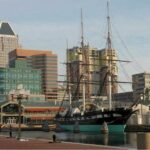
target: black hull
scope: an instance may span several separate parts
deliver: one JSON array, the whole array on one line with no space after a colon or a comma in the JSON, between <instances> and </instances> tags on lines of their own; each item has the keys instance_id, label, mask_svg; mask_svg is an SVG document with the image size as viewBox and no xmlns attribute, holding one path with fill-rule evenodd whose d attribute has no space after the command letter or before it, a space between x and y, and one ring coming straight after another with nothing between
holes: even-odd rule
<instances>
[{"instance_id":1,"label":"black hull","mask_svg":"<svg viewBox=\"0 0 150 150\"><path fill-rule=\"evenodd\" d=\"M69 125L73 125L77 122L81 125L102 125L105 121L107 124L116 125L125 125L130 116L134 113L132 110L133 109L117 109L113 110L96 111L85 113L83 116L79 114L76 114L72 116L70 115L69 114L63 117L59 115L57 116L56 117L56 122L62 125L66 125L65 124Z\"/></svg>"}]
</instances>

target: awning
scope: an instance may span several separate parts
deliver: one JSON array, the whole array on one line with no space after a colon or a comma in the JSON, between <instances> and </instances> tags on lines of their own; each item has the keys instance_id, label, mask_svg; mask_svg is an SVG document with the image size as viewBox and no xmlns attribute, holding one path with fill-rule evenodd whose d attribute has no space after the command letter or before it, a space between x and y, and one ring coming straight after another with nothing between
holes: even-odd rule
<instances>
[{"instance_id":1,"label":"awning","mask_svg":"<svg viewBox=\"0 0 150 150\"><path fill-rule=\"evenodd\" d=\"M50 120L54 118L52 117L32 117L29 119L34 120Z\"/></svg>"},{"instance_id":2,"label":"awning","mask_svg":"<svg viewBox=\"0 0 150 150\"><path fill-rule=\"evenodd\" d=\"M50 111L50 109L48 108L25 108L25 111L28 112L43 112Z\"/></svg>"},{"instance_id":3,"label":"awning","mask_svg":"<svg viewBox=\"0 0 150 150\"><path fill-rule=\"evenodd\" d=\"M54 107L47 108L37 107L39 108L35 107L37 108L34 107L32 108L26 108L24 109L26 113L27 112L41 112L54 111L60 111L64 110L64 108Z\"/></svg>"}]
</instances>

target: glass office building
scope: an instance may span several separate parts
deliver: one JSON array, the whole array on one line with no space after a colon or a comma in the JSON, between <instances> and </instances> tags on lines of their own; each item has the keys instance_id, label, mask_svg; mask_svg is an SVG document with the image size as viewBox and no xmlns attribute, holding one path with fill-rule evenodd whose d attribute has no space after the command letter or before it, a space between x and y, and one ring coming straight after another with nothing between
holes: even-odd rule
<instances>
[{"instance_id":1,"label":"glass office building","mask_svg":"<svg viewBox=\"0 0 150 150\"><path fill-rule=\"evenodd\" d=\"M16 88L18 84L22 84L24 89L29 90L30 90L30 93L36 95L36 94L40 94L42 93L41 84L41 71L38 69L33 69L27 66L27 64L26 60L16 60L14 64L12 64L10 68L0 68L0 91L1 97L0 95L0 100L5 100L6 95L9 95L9 92L12 90L16 89Z\"/></svg>"}]
</instances>

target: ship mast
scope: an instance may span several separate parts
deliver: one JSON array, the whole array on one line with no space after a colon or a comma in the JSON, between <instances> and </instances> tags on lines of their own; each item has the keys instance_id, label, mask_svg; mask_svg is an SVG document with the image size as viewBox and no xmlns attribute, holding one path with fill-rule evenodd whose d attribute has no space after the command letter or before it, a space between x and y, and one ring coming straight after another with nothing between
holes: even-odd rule
<instances>
[{"instance_id":1,"label":"ship mast","mask_svg":"<svg viewBox=\"0 0 150 150\"><path fill-rule=\"evenodd\" d=\"M82 75L87 77L85 78L87 79L83 79L86 80L84 84L85 84L85 92L86 90L85 95L86 100L90 100L90 85L88 83L90 79L90 73L89 69L90 71L89 64L89 45L85 45L84 40L84 29L83 18L82 7L81 10L81 46L82 60L82 64L83 62L82 67Z\"/></svg>"},{"instance_id":2,"label":"ship mast","mask_svg":"<svg viewBox=\"0 0 150 150\"><path fill-rule=\"evenodd\" d=\"M112 108L112 68L111 70L112 64L112 48L111 33L111 26L110 22L109 7L109 3L107 0L107 35L106 50L106 56L107 58L105 59L108 59L108 93L109 107L110 111Z\"/></svg>"},{"instance_id":3,"label":"ship mast","mask_svg":"<svg viewBox=\"0 0 150 150\"><path fill-rule=\"evenodd\" d=\"M70 77L71 73L70 72L71 68L70 65L71 65L69 61L69 57L68 54L69 56L68 52L68 48L69 50L68 45L68 39L66 40L67 50L66 56L67 58L67 81L69 81L68 85L67 83L67 87L69 98L69 105L71 109L72 102L72 98L71 89L71 85L70 80L71 82Z\"/></svg>"},{"instance_id":4,"label":"ship mast","mask_svg":"<svg viewBox=\"0 0 150 150\"><path fill-rule=\"evenodd\" d=\"M84 32L83 28L84 30L83 23L83 18L82 7L81 10L81 49L82 53L81 51L82 55L82 62L84 63L83 57L84 53ZM83 82L82 92L82 96L83 102L82 101L83 105L83 114L85 111L85 78L83 69L83 65L82 68L82 76L81 74Z\"/></svg>"},{"instance_id":5,"label":"ship mast","mask_svg":"<svg viewBox=\"0 0 150 150\"><path fill-rule=\"evenodd\" d=\"M81 9L81 47L83 50L84 44L84 35L83 24L83 20L82 7Z\"/></svg>"}]
</instances>

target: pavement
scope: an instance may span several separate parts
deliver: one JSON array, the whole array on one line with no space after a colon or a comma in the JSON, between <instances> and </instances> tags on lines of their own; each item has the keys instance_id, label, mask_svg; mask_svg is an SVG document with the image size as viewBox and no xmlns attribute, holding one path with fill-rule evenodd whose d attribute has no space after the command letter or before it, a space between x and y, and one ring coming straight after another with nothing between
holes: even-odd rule
<instances>
[{"instance_id":1,"label":"pavement","mask_svg":"<svg viewBox=\"0 0 150 150\"><path fill-rule=\"evenodd\" d=\"M99 145L85 144L78 143L64 142L60 141L53 143L54 142L50 140L38 139L22 139L18 140L15 138L13 138L1 136L0 139L0 150L5 149L5 150L8 149L15 150L20 149L18 150L29 149L27 150L32 149L32 150L35 149L41 150L46 149L54 149L75 150L80 150L78 149L87 150L99 149L102 150L127 150L127 148L116 147L106 146Z\"/></svg>"}]
</instances>

